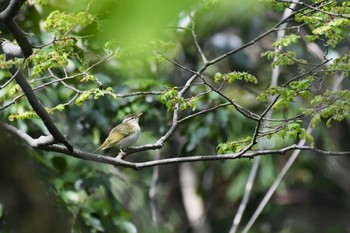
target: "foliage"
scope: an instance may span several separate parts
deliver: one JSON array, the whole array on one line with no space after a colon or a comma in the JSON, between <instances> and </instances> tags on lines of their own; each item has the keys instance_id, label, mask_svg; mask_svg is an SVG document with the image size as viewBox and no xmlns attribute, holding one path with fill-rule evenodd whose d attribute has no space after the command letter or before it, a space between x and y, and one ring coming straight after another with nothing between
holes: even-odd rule
<instances>
[{"instance_id":1,"label":"foliage","mask_svg":"<svg viewBox=\"0 0 350 233\"><path fill-rule=\"evenodd\" d=\"M312 108L303 110L306 115L312 115L311 123L312 127L314 127L321 122L321 118L327 119L326 124L327 127L331 127L331 120L342 121L350 118L350 107L349 102L350 94L349 90L335 91L327 90L323 95L319 95L315 96L311 102Z\"/></svg>"},{"instance_id":2,"label":"foliage","mask_svg":"<svg viewBox=\"0 0 350 233\"><path fill-rule=\"evenodd\" d=\"M247 82L251 82L252 83L257 84L258 81L257 81L256 77L246 72L239 72L235 71L222 75L224 74L219 73L219 72L215 74L214 79L215 82L217 83L223 80L224 81L228 81L229 84L233 84L235 80L243 80Z\"/></svg>"},{"instance_id":3,"label":"foliage","mask_svg":"<svg viewBox=\"0 0 350 233\"><path fill-rule=\"evenodd\" d=\"M19 58L8 60L0 54L0 106L1 121L7 122L30 135L46 135L48 130L9 71L10 67L21 68L35 94L60 130L75 147L87 152L96 149L112 127L121 121L127 113L144 112L141 122L142 133L137 145L159 142L166 137L165 145L157 153L149 149L138 152L140 156L131 154L125 159L132 162L145 162L160 158L200 155L192 161L204 160L206 155L233 156L242 151L253 153L267 149L278 150L305 140L307 145L324 150L348 150L346 138L350 117L349 69L350 65L349 41L350 5L348 1L299 1L283 30L270 15L282 18L282 11L290 7L290 1L267 0L242 3L226 0L179 1L172 3L155 0L149 2L137 1L78 1L33 1L24 5L17 20L33 46L34 52L28 59ZM72 232L179 232L189 228L186 224L194 224L187 217L181 165L134 171L80 160L44 151L45 155L32 154L32 159L41 165L44 173L71 214ZM213 232L227 232L232 222L232 210L236 210L242 196L251 165L251 160L236 159L218 164L213 162L192 163L191 167L196 185L196 194L207 210L201 214ZM289 199L283 204L282 191L287 192L294 187L309 187L301 191L309 195L308 190L328 189L332 196L339 197L337 204L348 195L340 172L321 180L330 165L326 160L306 156L294 166L294 171L285 179L280 191L252 232L271 232L288 231L288 220L294 223L294 214L288 212L288 204L295 204ZM286 159L263 156L252 199L254 206L273 181ZM310 222L291 230L300 233L311 225L318 229L318 223ZM271 72L280 70L278 83L271 83ZM149 206L149 200L156 202L156 221ZM257 9L250 18L246 9L253 5ZM277 38L275 32L285 30L285 37ZM113 149L105 153L114 157L119 152ZM0 220L6 211L0 202ZM301 205L312 203L301 199ZM155 188L155 197L150 196Z\"/></svg>"}]
</instances>

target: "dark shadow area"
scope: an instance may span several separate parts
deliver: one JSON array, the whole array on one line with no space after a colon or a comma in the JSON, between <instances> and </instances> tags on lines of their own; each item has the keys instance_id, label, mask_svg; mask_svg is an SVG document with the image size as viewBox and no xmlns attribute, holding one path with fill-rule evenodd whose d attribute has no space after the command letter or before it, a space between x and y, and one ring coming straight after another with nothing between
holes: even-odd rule
<instances>
[{"instance_id":1,"label":"dark shadow area","mask_svg":"<svg viewBox=\"0 0 350 233\"><path fill-rule=\"evenodd\" d=\"M68 215L68 211L64 209L57 199L51 186L39 172L41 167L28 157L28 151L16 143L19 139L7 133L0 129L0 146L1 150L0 159L0 202L2 206L0 214L0 232L33 233L59 233L70 232L70 225Z\"/></svg>"}]
</instances>

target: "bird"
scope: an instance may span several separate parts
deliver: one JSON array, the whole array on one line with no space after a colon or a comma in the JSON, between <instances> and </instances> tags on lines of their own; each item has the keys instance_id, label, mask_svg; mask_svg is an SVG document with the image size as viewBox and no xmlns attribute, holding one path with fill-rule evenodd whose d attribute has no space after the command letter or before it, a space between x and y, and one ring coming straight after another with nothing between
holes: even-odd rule
<instances>
[{"instance_id":1,"label":"bird","mask_svg":"<svg viewBox=\"0 0 350 233\"><path fill-rule=\"evenodd\" d=\"M139 125L139 118L141 117L142 113L138 113L140 114L130 114L126 115L123 121L118 125L111 130L108 136L99 148L98 148L93 152L101 151L107 149L111 147L115 147L119 148L120 152L124 154L123 149L127 148L135 144L141 132L141 129Z\"/></svg>"}]
</instances>

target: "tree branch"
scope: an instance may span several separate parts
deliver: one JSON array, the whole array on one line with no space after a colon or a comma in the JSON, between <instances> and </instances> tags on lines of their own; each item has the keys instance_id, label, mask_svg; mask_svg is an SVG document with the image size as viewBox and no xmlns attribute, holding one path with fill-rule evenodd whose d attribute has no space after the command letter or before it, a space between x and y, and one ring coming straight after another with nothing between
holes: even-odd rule
<instances>
[{"instance_id":1,"label":"tree branch","mask_svg":"<svg viewBox=\"0 0 350 233\"><path fill-rule=\"evenodd\" d=\"M251 159L258 156L277 155L283 155L290 151L294 151L298 150L305 151L313 151L323 155L332 156L350 156L350 151L335 152L333 151L325 151L321 149L310 146L305 146L294 144L281 149L269 150L263 150L248 152L241 156L240 153L236 153L220 155L214 155L182 156L173 158L159 159L153 161L139 162L130 162L116 158L109 157L86 152L80 150L74 149L70 151L64 146L58 145L56 144L50 145L50 137L43 137L38 139L34 139L24 132L10 125L0 121L0 126L15 135L19 137L29 145L34 145L33 148L47 151L56 152L84 160L93 161L105 164L130 168L138 170L139 169L163 165L174 164L189 162L209 161L218 160L230 160L242 158Z\"/></svg>"},{"instance_id":2,"label":"tree branch","mask_svg":"<svg viewBox=\"0 0 350 233\"><path fill-rule=\"evenodd\" d=\"M26 1L24 0L11 0L11 1L5 10L0 13L0 20L6 29L10 31L13 36L22 50L24 58L28 58L33 52L32 47L26 36L26 35L23 31L17 24L14 19L23 3Z\"/></svg>"},{"instance_id":3,"label":"tree branch","mask_svg":"<svg viewBox=\"0 0 350 233\"><path fill-rule=\"evenodd\" d=\"M19 137L27 143L30 147L35 148L35 149L40 147L41 146L48 145L54 143L54 138L51 136L42 136L37 139L34 139L24 132L11 125L5 123L1 121L0 122L0 127L1 127L11 132Z\"/></svg>"},{"instance_id":4,"label":"tree branch","mask_svg":"<svg viewBox=\"0 0 350 233\"><path fill-rule=\"evenodd\" d=\"M20 8L26 0L11 0L9 4L8 5L5 10L0 13L0 20L3 21L9 20L15 17L19 11Z\"/></svg>"}]
</instances>

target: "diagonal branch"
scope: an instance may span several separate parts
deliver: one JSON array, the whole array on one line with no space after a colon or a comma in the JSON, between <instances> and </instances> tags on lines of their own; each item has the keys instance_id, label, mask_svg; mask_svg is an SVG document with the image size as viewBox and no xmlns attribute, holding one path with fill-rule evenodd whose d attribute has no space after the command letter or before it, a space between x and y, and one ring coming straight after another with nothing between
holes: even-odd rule
<instances>
[{"instance_id":1,"label":"diagonal branch","mask_svg":"<svg viewBox=\"0 0 350 233\"><path fill-rule=\"evenodd\" d=\"M29 102L33 109L38 115L42 120L48 130L52 135L56 141L62 143L67 147L69 151L72 151L73 147L67 142L65 138L58 129L51 118L49 114L43 106L36 97L34 92L25 77L21 71L17 72L17 68L13 67L9 71L14 75L15 79L25 94Z\"/></svg>"}]
</instances>

